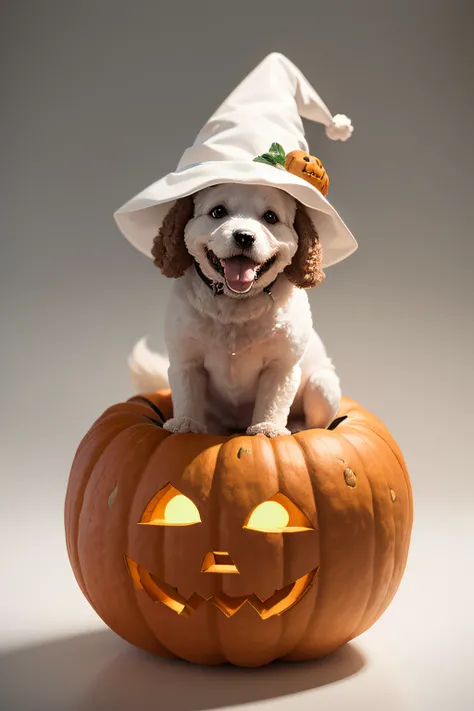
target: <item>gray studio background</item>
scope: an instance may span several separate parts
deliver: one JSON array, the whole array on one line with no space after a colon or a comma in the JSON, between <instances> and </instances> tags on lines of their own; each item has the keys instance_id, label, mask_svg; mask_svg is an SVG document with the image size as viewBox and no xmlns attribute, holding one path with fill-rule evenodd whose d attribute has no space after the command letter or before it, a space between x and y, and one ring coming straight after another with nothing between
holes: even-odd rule
<instances>
[{"instance_id":1,"label":"gray studio background","mask_svg":"<svg viewBox=\"0 0 474 711\"><path fill-rule=\"evenodd\" d=\"M242 78L272 49L285 53L303 71L333 113L347 113L356 128L349 143L329 142L320 125L305 123L310 150L321 158L332 180L329 198L360 242L357 253L327 270L326 282L310 294L315 325L338 369L345 391L384 420L403 450L412 479L416 515L412 554L398 599L408 612L397 619L397 633L391 631L389 609L385 631L393 642L423 623L445 631L442 641L426 632L410 644L418 653L441 646L449 657L424 670L426 680L451 663L458 695L456 710L464 709L468 643L473 614L467 609L448 622L448 591L459 611L473 579L460 554L472 516L474 464L470 453L473 422L473 323L473 81L472 4L466 0L333 0L305 2L168 2L11 0L2 4L1 39L2 185L0 287L1 428L0 432L3 640L10 648L74 629L69 614L95 622L69 571L63 538L62 509L69 468L80 439L104 408L133 394L125 359L136 340L147 334L152 348L163 348L162 327L171 283L120 235L111 217L114 210L147 185L172 170L207 118ZM445 687L441 681L429 700L433 710ZM420 597L415 609L409 600L416 588Z\"/></svg>"}]
</instances>

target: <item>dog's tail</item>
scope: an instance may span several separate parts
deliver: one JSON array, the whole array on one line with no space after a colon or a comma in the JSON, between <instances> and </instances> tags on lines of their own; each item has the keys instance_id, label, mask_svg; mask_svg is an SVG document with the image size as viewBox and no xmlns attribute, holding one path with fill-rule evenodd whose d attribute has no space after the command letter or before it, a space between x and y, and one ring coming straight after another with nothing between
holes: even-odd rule
<instances>
[{"instance_id":1,"label":"dog's tail","mask_svg":"<svg viewBox=\"0 0 474 711\"><path fill-rule=\"evenodd\" d=\"M134 387L137 392L149 392L169 388L169 382L167 376L169 361L167 357L159 353L154 352L149 349L146 342L146 338L142 338L137 342L128 358L128 363Z\"/></svg>"}]
</instances>

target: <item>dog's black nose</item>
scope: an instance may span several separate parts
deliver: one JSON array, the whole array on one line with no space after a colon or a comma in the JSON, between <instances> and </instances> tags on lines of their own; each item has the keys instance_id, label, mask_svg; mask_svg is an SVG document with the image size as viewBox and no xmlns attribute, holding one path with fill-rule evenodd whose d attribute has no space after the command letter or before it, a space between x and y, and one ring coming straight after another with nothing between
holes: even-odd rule
<instances>
[{"instance_id":1,"label":"dog's black nose","mask_svg":"<svg viewBox=\"0 0 474 711\"><path fill-rule=\"evenodd\" d=\"M249 231L238 230L233 233L234 239L239 246L246 249L251 247L255 241L255 234Z\"/></svg>"}]
</instances>

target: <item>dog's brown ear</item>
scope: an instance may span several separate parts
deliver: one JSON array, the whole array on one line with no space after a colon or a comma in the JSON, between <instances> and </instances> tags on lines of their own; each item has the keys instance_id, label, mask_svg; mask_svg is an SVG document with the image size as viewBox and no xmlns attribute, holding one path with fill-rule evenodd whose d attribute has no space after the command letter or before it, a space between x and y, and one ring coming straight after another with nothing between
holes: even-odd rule
<instances>
[{"instance_id":1,"label":"dog's brown ear","mask_svg":"<svg viewBox=\"0 0 474 711\"><path fill-rule=\"evenodd\" d=\"M317 285L325 278L325 274L322 269L322 249L320 244L318 235L308 214L302 204L298 203L294 223L294 228L298 236L298 247L291 263L285 268L284 272L290 282L300 288L308 289Z\"/></svg>"},{"instance_id":2,"label":"dog's brown ear","mask_svg":"<svg viewBox=\"0 0 474 711\"><path fill-rule=\"evenodd\" d=\"M192 196L187 196L177 200L167 213L158 234L154 239L151 252L154 259L154 263L166 277L175 278L181 277L192 263L192 258L187 250L184 239L184 232L187 222L192 218L194 211L194 202Z\"/></svg>"}]
</instances>

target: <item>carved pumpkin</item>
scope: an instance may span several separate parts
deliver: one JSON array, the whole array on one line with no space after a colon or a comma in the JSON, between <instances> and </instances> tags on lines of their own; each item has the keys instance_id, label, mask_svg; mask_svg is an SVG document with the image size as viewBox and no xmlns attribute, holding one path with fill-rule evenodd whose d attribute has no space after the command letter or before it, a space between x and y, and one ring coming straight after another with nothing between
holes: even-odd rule
<instances>
[{"instance_id":1,"label":"carved pumpkin","mask_svg":"<svg viewBox=\"0 0 474 711\"><path fill-rule=\"evenodd\" d=\"M69 557L80 588L98 614L111 629L136 646L165 657L177 657L204 664L232 663L243 666L259 666L275 659L304 660L326 655L371 626L388 606L399 585L405 567L412 524L412 499L409 479L401 452L384 425L357 403L344 397L338 417L328 429L312 429L274 438L236 434L230 437L196 434L169 434L161 425L172 413L170 391L161 391L112 406L93 425L80 444L72 466L65 504L65 522Z\"/></svg>"},{"instance_id":2,"label":"carved pumpkin","mask_svg":"<svg viewBox=\"0 0 474 711\"><path fill-rule=\"evenodd\" d=\"M305 151L301 150L294 150L286 155L285 162L285 168L290 172L302 178L318 189L325 197L329 188L329 178L320 160L316 157L311 155Z\"/></svg>"}]
</instances>

